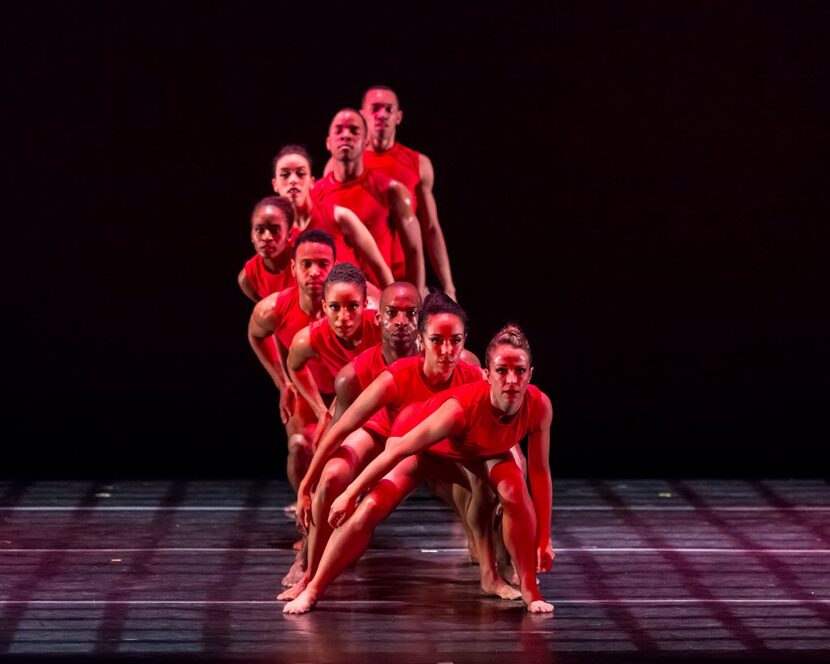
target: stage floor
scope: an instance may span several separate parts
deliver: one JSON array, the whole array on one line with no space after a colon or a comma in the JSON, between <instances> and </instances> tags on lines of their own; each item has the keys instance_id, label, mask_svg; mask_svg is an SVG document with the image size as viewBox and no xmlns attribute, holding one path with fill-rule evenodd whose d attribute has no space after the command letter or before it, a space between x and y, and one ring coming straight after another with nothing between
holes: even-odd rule
<instances>
[{"instance_id":1,"label":"stage floor","mask_svg":"<svg viewBox=\"0 0 830 664\"><path fill-rule=\"evenodd\" d=\"M419 490L381 526L364 558L334 584L313 614L284 617L274 595L291 561L296 529L281 507L292 501L288 485L278 481L173 481L57 482L0 482L0 657L49 656L62 660L111 659L299 662L539 662L734 659L793 662L830 660L830 485L826 480L555 481L553 529L556 558L553 571L540 577L543 595L557 607L553 617L528 616L519 603L481 597L461 527L444 505Z\"/></svg>"}]
</instances>

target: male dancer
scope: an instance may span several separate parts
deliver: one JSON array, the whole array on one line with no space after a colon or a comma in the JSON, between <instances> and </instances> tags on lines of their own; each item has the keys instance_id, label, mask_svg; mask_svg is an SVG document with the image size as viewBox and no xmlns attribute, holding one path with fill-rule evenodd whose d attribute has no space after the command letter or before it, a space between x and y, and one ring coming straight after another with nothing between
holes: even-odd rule
<instances>
[{"instance_id":1,"label":"male dancer","mask_svg":"<svg viewBox=\"0 0 830 664\"><path fill-rule=\"evenodd\" d=\"M332 204L350 208L361 219L375 239L386 263L393 267L393 275L411 282L423 293L425 289L423 250L420 228L412 207L412 196L407 187L375 170L365 168L362 158L366 139L366 122L356 110L347 108L337 113L331 123L326 143L332 157L332 170L315 184L312 194L315 204ZM396 237L400 240L403 252L404 264L393 265L393 251ZM360 264L368 273L372 268L364 263Z\"/></svg>"},{"instance_id":2,"label":"male dancer","mask_svg":"<svg viewBox=\"0 0 830 664\"><path fill-rule=\"evenodd\" d=\"M363 154L363 163L368 168L379 170L389 177L405 185L413 194L412 206L419 220L423 242L427 254L444 292L455 300L456 296L445 239L438 218L436 202L433 194L434 172L431 160L427 156L401 144L396 139L396 133L404 115L395 91L383 84L368 88L363 96L360 112L368 124L368 144ZM331 161L326 166L326 173L333 165Z\"/></svg>"},{"instance_id":3,"label":"male dancer","mask_svg":"<svg viewBox=\"0 0 830 664\"><path fill-rule=\"evenodd\" d=\"M291 251L288 243L289 233L295 217L293 206L287 201L274 196L270 196L260 200L255 206L250 219L251 231L251 241L257 254L247 261L238 276L238 282L243 293L255 302L271 294L285 289L294 284L294 275L290 265Z\"/></svg>"},{"instance_id":4,"label":"male dancer","mask_svg":"<svg viewBox=\"0 0 830 664\"><path fill-rule=\"evenodd\" d=\"M377 279L376 286L384 287L393 281L392 273L370 232L353 211L337 204L315 204L310 194L314 179L311 175L311 157L303 146L287 145L282 148L272 162L272 187L278 195L292 204L295 214L291 227L289 241L306 229L317 228L330 234L334 240L339 261L358 264L358 256Z\"/></svg>"},{"instance_id":5,"label":"male dancer","mask_svg":"<svg viewBox=\"0 0 830 664\"><path fill-rule=\"evenodd\" d=\"M280 415L288 436L288 452L287 473L289 481L296 490L306 470L311 457L310 437L316 424L314 412L306 401L298 397L296 390L289 380L285 366L285 358L295 334L322 316L323 285L333 266L336 256L334 242L330 236L320 230L308 230L298 236L294 245L291 269L296 276L297 285L264 298L255 306L249 322L248 336L251 347L274 382L280 394ZM312 363L309 370L322 375L322 367Z\"/></svg>"}]
</instances>

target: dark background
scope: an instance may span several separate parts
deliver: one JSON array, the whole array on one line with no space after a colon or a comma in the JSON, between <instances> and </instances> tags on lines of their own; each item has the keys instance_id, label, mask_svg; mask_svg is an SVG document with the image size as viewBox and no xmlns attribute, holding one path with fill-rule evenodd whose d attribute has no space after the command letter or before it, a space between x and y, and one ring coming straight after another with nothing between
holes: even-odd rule
<instances>
[{"instance_id":1,"label":"dark background","mask_svg":"<svg viewBox=\"0 0 830 664\"><path fill-rule=\"evenodd\" d=\"M226 476L283 474L284 436L278 424L276 393L247 345L245 330L251 306L236 287L236 274L251 253L247 228L251 205L270 190L269 160L283 143L305 142L322 167L328 121L340 106L356 104L369 84L385 83L397 89L406 115L398 137L431 157L437 170L436 194L461 302L473 318L468 346L479 355L498 326L512 319L525 326L535 350L535 382L552 396L557 413L553 456L554 475L780 476L825 474L828 317L827 293L828 11L824 3L607 3L550 6L508 3L447 15L449 5L394 6L290 4L148 7L140 5L35 4L4 11L3 63L5 171L3 446L4 476Z\"/></svg>"}]
</instances>

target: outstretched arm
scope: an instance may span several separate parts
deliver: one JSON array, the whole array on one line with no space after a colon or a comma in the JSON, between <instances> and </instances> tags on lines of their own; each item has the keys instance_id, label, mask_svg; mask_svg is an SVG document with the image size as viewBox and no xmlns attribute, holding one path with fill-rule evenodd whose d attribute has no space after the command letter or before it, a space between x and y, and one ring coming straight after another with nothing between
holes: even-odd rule
<instances>
[{"instance_id":1,"label":"outstretched arm","mask_svg":"<svg viewBox=\"0 0 830 664\"><path fill-rule=\"evenodd\" d=\"M418 288L422 294L425 290L425 272L422 237L417 218L412 210L410 193L405 186L396 181L392 181L389 186L389 194L390 206L393 212L392 216L398 232L405 257L406 279Z\"/></svg>"},{"instance_id":2,"label":"outstretched arm","mask_svg":"<svg viewBox=\"0 0 830 664\"><path fill-rule=\"evenodd\" d=\"M326 463L336 451L347 436L361 426L376 412L382 407L392 402L398 394L397 386L391 374L387 371L383 371L357 398L345 411L335 424L326 433L315 450L308 469L298 488L298 524L307 529L311 521L311 510L305 510L306 504L310 509L310 495L319 480Z\"/></svg>"},{"instance_id":3,"label":"outstretched arm","mask_svg":"<svg viewBox=\"0 0 830 664\"><path fill-rule=\"evenodd\" d=\"M464 425L464 411L456 399L450 398L424 420L402 437L398 438L390 437L383 452L370 463L333 503L330 511L329 522L332 527L337 527L343 524L354 511L357 499L361 494L378 481L403 459L429 447L439 441L458 433Z\"/></svg>"},{"instance_id":4,"label":"outstretched arm","mask_svg":"<svg viewBox=\"0 0 830 664\"><path fill-rule=\"evenodd\" d=\"M437 208L433 192L434 178L434 171L430 159L421 153L419 162L420 180L415 192L418 202L418 215L424 246L444 292L453 299L457 298L451 271L449 257L443 232L438 219Z\"/></svg>"},{"instance_id":5,"label":"outstretched arm","mask_svg":"<svg viewBox=\"0 0 830 664\"><path fill-rule=\"evenodd\" d=\"M550 435L553 413L551 402L547 396L543 395L541 414L535 427L530 430L528 441L528 472L532 499L536 516L537 530L537 571L548 571L553 563L554 554L551 543L552 485L549 461Z\"/></svg>"},{"instance_id":6,"label":"outstretched arm","mask_svg":"<svg viewBox=\"0 0 830 664\"><path fill-rule=\"evenodd\" d=\"M254 308L248 326L248 335L249 343L263 366L274 382L280 394L280 414L283 425L287 422L293 408L294 388L289 379L284 367L281 350L274 334L278 323L274 309L279 293L274 293L260 301Z\"/></svg>"},{"instance_id":7,"label":"outstretched arm","mask_svg":"<svg viewBox=\"0 0 830 664\"><path fill-rule=\"evenodd\" d=\"M383 288L392 283L394 279L390 267L386 264L374 238L356 214L350 209L340 206L334 206L334 219L341 232L351 246L354 247L358 256L364 258L381 283L377 285Z\"/></svg>"}]
</instances>

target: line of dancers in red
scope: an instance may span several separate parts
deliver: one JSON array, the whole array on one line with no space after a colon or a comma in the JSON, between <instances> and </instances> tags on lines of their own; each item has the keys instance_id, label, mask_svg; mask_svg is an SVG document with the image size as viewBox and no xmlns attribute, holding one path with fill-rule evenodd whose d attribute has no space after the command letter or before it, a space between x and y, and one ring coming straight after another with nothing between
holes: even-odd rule
<instances>
[{"instance_id":1,"label":"line of dancers in red","mask_svg":"<svg viewBox=\"0 0 830 664\"><path fill-rule=\"evenodd\" d=\"M554 556L550 534L552 495L549 455L552 408L549 398L531 383L533 371L531 346L519 326L507 325L496 333L486 349L484 365L465 347L468 317L457 301L450 263L433 193L434 172L429 158L397 142L396 134L403 117L395 91L375 85L364 93L360 110L343 108L333 116L325 143L331 156L322 178L314 182L310 154L299 145L284 146L273 159L273 195L258 201L251 215L251 239L256 252L239 273L239 288L255 303L248 330L250 344L279 391L279 411L288 439L287 476L297 495L296 520L303 537L293 565L283 579L284 613L305 613L313 609L329 584L367 549L376 525L423 482L458 513L467 536L471 557L479 563L482 593L523 603L533 613L553 612L538 588L537 573L550 570ZM426 295L425 254L442 288ZM527 461L519 444L527 438Z\"/></svg>"}]
</instances>

